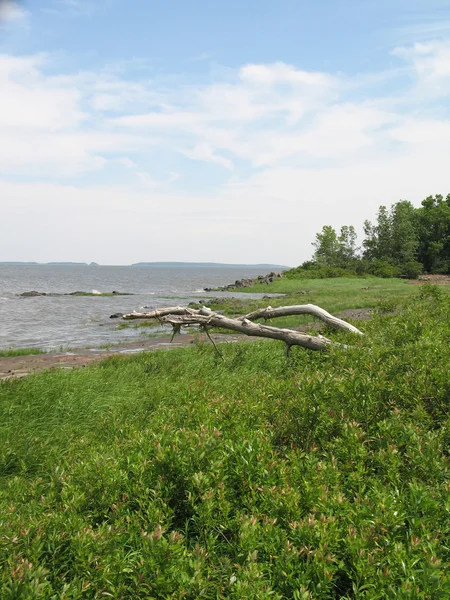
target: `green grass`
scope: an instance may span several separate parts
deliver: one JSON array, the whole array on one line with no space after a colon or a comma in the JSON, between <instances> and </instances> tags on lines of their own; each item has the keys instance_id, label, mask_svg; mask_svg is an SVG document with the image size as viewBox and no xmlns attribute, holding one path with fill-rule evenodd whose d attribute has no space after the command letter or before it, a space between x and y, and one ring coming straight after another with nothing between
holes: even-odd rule
<instances>
[{"instance_id":1,"label":"green grass","mask_svg":"<svg viewBox=\"0 0 450 600\"><path fill-rule=\"evenodd\" d=\"M241 291L269 293L283 293L293 295L303 303L309 303L318 304L330 312L336 312L348 308L366 308L373 307L377 301L393 298L405 298L417 295L421 286L413 285L402 279L386 279L369 277L367 278L338 278L318 280L301 280L279 279L268 285L257 285L250 288L245 288ZM450 286L441 286L444 294L450 292ZM270 299L270 303L275 302L280 302L280 299ZM306 291L309 293L301 296L300 291Z\"/></svg>"},{"instance_id":2,"label":"green grass","mask_svg":"<svg viewBox=\"0 0 450 600\"><path fill-rule=\"evenodd\" d=\"M418 285L412 285L401 279L385 279L373 277L365 278L339 278L315 280L276 279L272 284L266 285L259 284L252 287L239 289L243 292L272 294L271 293L287 294L283 297L273 297L262 300L235 298L227 299L217 298L207 305L214 310L223 310L225 314L230 316L253 311L257 308L269 305L273 307L301 304L316 304L333 314L337 314L346 309L382 308L388 305L395 309L395 305L403 300L415 298L419 295L421 288L430 284ZM312 321L311 316L277 319L269 323L281 327L292 327ZM444 295L450 294L450 286L444 285L438 287Z\"/></svg>"},{"instance_id":3,"label":"green grass","mask_svg":"<svg viewBox=\"0 0 450 600\"><path fill-rule=\"evenodd\" d=\"M44 350L37 348L11 348L7 350L0 350L0 357L13 357L18 356L33 355L44 354L45 352Z\"/></svg>"},{"instance_id":4,"label":"green grass","mask_svg":"<svg viewBox=\"0 0 450 600\"><path fill-rule=\"evenodd\" d=\"M397 306L396 314L378 314L364 325L365 338L335 332L329 336L352 346L319 353L296 348L286 361L282 344L273 341L222 345L226 363L219 360L210 344L198 343L187 349L112 358L83 370L50 372L0 384L0 596L3 600L30 599L158 598L309 599L445 599L450 597L450 430L448 365L450 361L450 300L438 289L428 285L419 297Z\"/></svg>"}]
</instances>

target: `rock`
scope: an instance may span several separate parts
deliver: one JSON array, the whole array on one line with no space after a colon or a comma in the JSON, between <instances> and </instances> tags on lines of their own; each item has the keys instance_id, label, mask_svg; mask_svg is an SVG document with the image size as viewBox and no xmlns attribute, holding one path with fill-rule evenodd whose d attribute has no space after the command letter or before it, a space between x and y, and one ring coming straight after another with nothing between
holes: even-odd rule
<instances>
[{"instance_id":1,"label":"rock","mask_svg":"<svg viewBox=\"0 0 450 600\"><path fill-rule=\"evenodd\" d=\"M234 286L235 287L249 287L253 285L253 280L251 279L243 279L239 280L236 280Z\"/></svg>"},{"instance_id":2,"label":"rock","mask_svg":"<svg viewBox=\"0 0 450 600\"><path fill-rule=\"evenodd\" d=\"M122 317L124 313L115 313L111 315L110 318L120 318Z\"/></svg>"},{"instance_id":3,"label":"rock","mask_svg":"<svg viewBox=\"0 0 450 600\"><path fill-rule=\"evenodd\" d=\"M260 275L254 279L244 278L240 280L236 280L233 285L231 284L216 288L204 288L204 292L219 291L231 291L237 289L235 288L250 287L256 283L261 284L268 284L273 282L277 278L283 278L284 274L276 272L272 272L267 275Z\"/></svg>"},{"instance_id":4,"label":"rock","mask_svg":"<svg viewBox=\"0 0 450 600\"><path fill-rule=\"evenodd\" d=\"M25 292L19 295L22 297L31 297L44 296L48 295L46 293L42 292L34 291L35 290L31 291Z\"/></svg>"}]
</instances>

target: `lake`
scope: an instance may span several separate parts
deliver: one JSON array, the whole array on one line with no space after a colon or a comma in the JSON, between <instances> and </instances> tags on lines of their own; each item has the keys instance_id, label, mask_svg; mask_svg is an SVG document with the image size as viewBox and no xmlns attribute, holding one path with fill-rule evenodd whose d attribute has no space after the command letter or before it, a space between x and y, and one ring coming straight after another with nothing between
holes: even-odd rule
<instances>
[{"instance_id":1,"label":"lake","mask_svg":"<svg viewBox=\"0 0 450 600\"><path fill-rule=\"evenodd\" d=\"M228 296L261 297L263 294L246 294L235 292L203 292L204 287L216 287L226 285L243 278L252 278L265 274L260 267L240 266L123 266L8 265L0 265L0 349L31 347L36 347L51 351L69 348L97 347L103 345L135 340L147 332L143 329L117 329L119 319L110 319L110 314L138 311L166 306L185 305L192 301L205 300L210 297ZM69 294L76 291L130 292L134 295L105 297L59 296L18 297L21 293L33 290L49 293Z\"/></svg>"}]
</instances>

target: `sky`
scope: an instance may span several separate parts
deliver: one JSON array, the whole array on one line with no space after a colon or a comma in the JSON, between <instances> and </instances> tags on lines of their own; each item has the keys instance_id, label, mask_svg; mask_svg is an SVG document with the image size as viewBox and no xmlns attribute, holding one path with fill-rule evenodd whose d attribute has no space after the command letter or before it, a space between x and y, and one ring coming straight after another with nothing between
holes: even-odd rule
<instances>
[{"instance_id":1,"label":"sky","mask_svg":"<svg viewBox=\"0 0 450 600\"><path fill-rule=\"evenodd\" d=\"M364 219L375 219L378 207L406 199L418 206L427 195L450 192L450 5L447 0L234 0L223 2L204 0L31 0L26 2L0 0L0 261L93 261L103 264L128 264L141 261L210 261L232 263L272 263L295 266L310 258L315 234L325 225L353 225L361 232Z\"/></svg>"}]
</instances>

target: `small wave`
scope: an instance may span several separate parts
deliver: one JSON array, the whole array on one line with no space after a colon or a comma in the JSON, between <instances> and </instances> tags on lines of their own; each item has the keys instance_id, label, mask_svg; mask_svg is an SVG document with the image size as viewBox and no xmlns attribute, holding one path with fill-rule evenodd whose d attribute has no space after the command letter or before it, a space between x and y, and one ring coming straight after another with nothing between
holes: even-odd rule
<instances>
[{"instance_id":1,"label":"small wave","mask_svg":"<svg viewBox=\"0 0 450 600\"><path fill-rule=\"evenodd\" d=\"M10 298L4 297L0 297L0 300L10 300Z\"/></svg>"}]
</instances>

